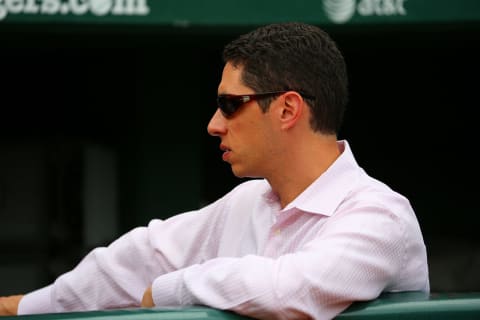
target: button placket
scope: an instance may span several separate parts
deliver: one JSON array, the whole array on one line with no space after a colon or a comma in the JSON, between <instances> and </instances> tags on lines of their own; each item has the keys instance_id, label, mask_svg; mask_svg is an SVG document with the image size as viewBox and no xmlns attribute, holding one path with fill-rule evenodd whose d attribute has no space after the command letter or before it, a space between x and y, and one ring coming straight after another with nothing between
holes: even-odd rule
<instances>
[{"instance_id":1,"label":"button placket","mask_svg":"<svg viewBox=\"0 0 480 320\"><path fill-rule=\"evenodd\" d=\"M269 233L267 242L265 248L265 253L264 251L265 256L274 258L278 256L282 253L282 247L283 243L282 238L283 231L286 227L285 222L295 214L292 210L288 210L283 212L279 211L276 217L276 221L271 227Z\"/></svg>"}]
</instances>

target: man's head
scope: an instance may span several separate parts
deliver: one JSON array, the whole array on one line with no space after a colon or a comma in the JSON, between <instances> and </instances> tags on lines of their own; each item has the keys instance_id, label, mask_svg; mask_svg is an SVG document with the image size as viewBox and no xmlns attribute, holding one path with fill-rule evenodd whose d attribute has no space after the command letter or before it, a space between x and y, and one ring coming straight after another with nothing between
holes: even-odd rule
<instances>
[{"instance_id":1,"label":"man's head","mask_svg":"<svg viewBox=\"0 0 480 320\"><path fill-rule=\"evenodd\" d=\"M288 172L299 172L299 165L309 175L315 176L324 170L338 154L336 135L341 124L347 98L347 83L345 65L341 54L327 34L316 27L298 23L284 23L265 26L238 38L226 46L224 52L225 65L218 88L218 109L212 117L207 128L209 134L221 138L220 147L223 152L222 159L230 164L235 175L241 177L263 177L270 181L283 180Z\"/></svg>"},{"instance_id":2,"label":"man's head","mask_svg":"<svg viewBox=\"0 0 480 320\"><path fill-rule=\"evenodd\" d=\"M313 130L327 134L336 134L340 128L345 108L348 98L346 69L343 57L335 44L325 32L314 26L301 23L284 23L268 25L261 27L234 40L225 47L223 55L224 62L243 68L242 79L243 83L258 93L291 90L299 92L304 98L310 107L312 116L310 120L310 124ZM275 96L257 101L265 113Z\"/></svg>"}]
</instances>

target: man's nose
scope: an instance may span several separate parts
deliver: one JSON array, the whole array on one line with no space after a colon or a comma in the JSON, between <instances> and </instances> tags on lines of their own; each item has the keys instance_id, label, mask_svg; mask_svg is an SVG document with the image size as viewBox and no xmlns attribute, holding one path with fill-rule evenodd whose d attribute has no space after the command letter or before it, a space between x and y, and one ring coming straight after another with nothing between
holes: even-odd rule
<instances>
[{"instance_id":1,"label":"man's nose","mask_svg":"<svg viewBox=\"0 0 480 320\"><path fill-rule=\"evenodd\" d=\"M215 113L213 115L207 127L207 130L210 135L215 136L219 136L225 134L227 129L226 128L226 119L218 108Z\"/></svg>"}]
</instances>

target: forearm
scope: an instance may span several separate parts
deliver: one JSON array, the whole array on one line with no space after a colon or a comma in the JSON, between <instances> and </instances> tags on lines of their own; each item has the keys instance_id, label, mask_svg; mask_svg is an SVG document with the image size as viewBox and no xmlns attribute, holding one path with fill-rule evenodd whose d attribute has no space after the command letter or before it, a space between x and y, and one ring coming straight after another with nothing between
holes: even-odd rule
<instances>
[{"instance_id":1,"label":"forearm","mask_svg":"<svg viewBox=\"0 0 480 320\"><path fill-rule=\"evenodd\" d=\"M209 221L206 217L193 213L180 218L172 219L167 221L153 220L148 227L136 228L118 239L107 248L98 248L89 253L73 270L59 277L51 286L28 294L21 308L21 313L39 313L81 311L140 306L144 290L151 285L154 279L161 275L183 267L190 261L196 261L200 246L204 241L196 241L200 238L193 230L202 230L201 226ZM186 236L177 231L183 230L186 223L189 227L190 233ZM192 227L195 223L199 225L196 229Z\"/></svg>"},{"instance_id":2,"label":"forearm","mask_svg":"<svg viewBox=\"0 0 480 320\"><path fill-rule=\"evenodd\" d=\"M155 256L155 251L149 244L147 228L137 228L126 234L114 242L107 248L98 248L90 252L73 270L62 275L50 286L27 294L20 305L20 313L27 314L79 311L139 306L143 291L161 272L153 272L162 268Z\"/></svg>"},{"instance_id":3,"label":"forearm","mask_svg":"<svg viewBox=\"0 0 480 320\"><path fill-rule=\"evenodd\" d=\"M313 266L294 270L297 267L293 256L285 259L272 259L256 256L247 256L240 258L221 258L212 260L204 264L194 266L162 276L155 280L153 284L153 298L155 305L162 306L175 305L179 306L196 305L206 305L214 308L230 310L240 314L261 319L280 319L303 318L330 319L347 307L356 296L347 297L344 290L336 290L346 284L339 280L335 283L324 277L328 284L322 287L321 283L323 275L315 274Z\"/></svg>"}]
</instances>

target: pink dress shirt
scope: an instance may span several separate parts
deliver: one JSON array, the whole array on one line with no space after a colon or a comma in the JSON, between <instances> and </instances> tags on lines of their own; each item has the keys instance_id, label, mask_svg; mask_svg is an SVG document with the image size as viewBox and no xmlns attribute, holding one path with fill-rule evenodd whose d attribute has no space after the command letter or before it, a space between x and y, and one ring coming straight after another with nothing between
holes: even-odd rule
<instances>
[{"instance_id":1,"label":"pink dress shirt","mask_svg":"<svg viewBox=\"0 0 480 320\"><path fill-rule=\"evenodd\" d=\"M90 253L71 271L59 277L52 285L25 295L19 306L19 314L60 312L133 307L139 305L146 288L153 284L153 298L156 306L175 306L204 305L262 319L290 319L295 318L332 319L354 301L375 299L383 291L429 291L429 283L426 250L418 222L408 200L382 183L370 177L358 166L346 141L338 141L342 154L331 167L285 208L281 209L277 198L265 180L253 180L243 183L219 200L197 211L188 212L165 220L152 220L147 227L139 227L125 234L106 248L97 248Z\"/></svg>"}]
</instances>

